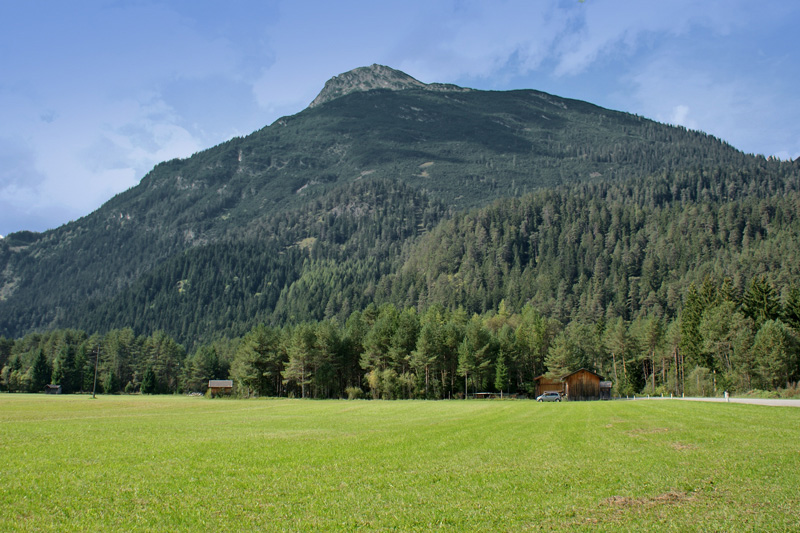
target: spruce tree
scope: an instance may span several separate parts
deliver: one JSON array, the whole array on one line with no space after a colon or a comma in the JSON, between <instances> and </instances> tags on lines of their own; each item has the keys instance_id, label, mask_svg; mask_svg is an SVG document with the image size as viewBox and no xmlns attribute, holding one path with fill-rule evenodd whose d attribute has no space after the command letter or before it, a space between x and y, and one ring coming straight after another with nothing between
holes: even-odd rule
<instances>
[{"instance_id":1,"label":"spruce tree","mask_svg":"<svg viewBox=\"0 0 800 533\"><path fill-rule=\"evenodd\" d=\"M706 361L702 358L702 339L699 332L699 327L703 314L703 310L700 296L695 285L691 284L687 293L682 312L680 316L680 336L681 336L679 348L682 353L683 359L695 365L706 365Z\"/></svg>"},{"instance_id":2,"label":"spruce tree","mask_svg":"<svg viewBox=\"0 0 800 533\"><path fill-rule=\"evenodd\" d=\"M155 394L157 386L156 376L152 366L148 366L144 374L141 385L140 391L144 394Z\"/></svg>"},{"instance_id":3,"label":"spruce tree","mask_svg":"<svg viewBox=\"0 0 800 533\"><path fill-rule=\"evenodd\" d=\"M64 344L59 351L54 361L52 376L52 383L62 385L62 392L69 393L79 390L81 385L78 381L79 374L76 365L75 355L73 346L68 344Z\"/></svg>"},{"instance_id":4,"label":"spruce tree","mask_svg":"<svg viewBox=\"0 0 800 533\"><path fill-rule=\"evenodd\" d=\"M509 374L507 364L506 366L505 356L501 354L496 363L495 382L495 388L501 392L501 395L508 385L509 379Z\"/></svg>"},{"instance_id":5,"label":"spruce tree","mask_svg":"<svg viewBox=\"0 0 800 533\"><path fill-rule=\"evenodd\" d=\"M774 288L764 275L752 279L750 284L747 290L743 296L742 305L742 310L746 316L750 317L755 322L755 331L759 330L764 323L769 320L774 320L780 317L782 313L781 306Z\"/></svg>"},{"instance_id":6,"label":"spruce tree","mask_svg":"<svg viewBox=\"0 0 800 533\"><path fill-rule=\"evenodd\" d=\"M29 387L29 392L42 392L47 384L50 382L52 372L52 368L43 350L39 349L37 353L36 358L32 367L31 375L31 379Z\"/></svg>"},{"instance_id":7,"label":"spruce tree","mask_svg":"<svg viewBox=\"0 0 800 533\"><path fill-rule=\"evenodd\" d=\"M794 285L790 290L784 309L784 315L787 323L797 331L800 333L800 285Z\"/></svg>"}]
</instances>

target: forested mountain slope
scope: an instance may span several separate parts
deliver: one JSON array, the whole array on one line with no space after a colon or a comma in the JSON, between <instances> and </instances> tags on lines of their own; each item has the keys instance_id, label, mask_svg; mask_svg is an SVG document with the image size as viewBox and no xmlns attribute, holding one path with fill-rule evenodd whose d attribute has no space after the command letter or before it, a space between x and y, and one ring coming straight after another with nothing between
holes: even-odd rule
<instances>
[{"instance_id":1,"label":"forested mountain slope","mask_svg":"<svg viewBox=\"0 0 800 533\"><path fill-rule=\"evenodd\" d=\"M800 278L800 174L789 165L773 162L748 167L684 173L667 173L633 181L571 185L543 191L518 199L507 199L483 209L453 216L419 241L398 273L383 278L377 294L398 305L424 307L435 304L481 313L496 309L502 300L515 310L530 302L542 313L566 323L573 320L595 321L618 317L628 320L647 314L676 318L682 306L682 298L691 283L701 285L704 279L730 279L732 290L741 295L751 279L764 275L779 286L788 287Z\"/></svg>"},{"instance_id":2,"label":"forested mountain slope","mask_svg":"<svg viewBox=\"0 0 800 533\"><path fill-rule=\"evenodd\" d=\"M385 67L375 66L354 71L326 88L313 106L245 137L236 138L186 159L159 164L135 187L117 196L89 216L40 235L16 234L0 242L0 334L13 337L35 329L75 326L96 330L133 325L140 334L163 328L186 343L222 332L235 333L262 319L277 323L341 315L374 299L423 303L437 300L412 268L444 274L423 260L432 241L413 251L416 241L439 221L465 209L482 207L502 198L523 196L546 187L560 186L559 209L593 207L566 197L604 194L615 187L630 187L628 196L655 195L654 203L632 202L650 210L630 217L678 216L674 202L693 200L700 206L752 197L773 200L793 187L797 166L745 155L713 137L535 91L487 92L420 82ZM584 270L568 265L562 273L550 265L538 272L520 247L519 267L529 282L566 285L558 316L572 314ZM469 308L484 309L508 292L503 283L489 283L458 300ZM619 287L613 283L593 292L605 308ZM531 296L544 305L562 295ZM396 274L405 250L410 256L402 273ZM726 193L707 198L702 196L721 187ZM651 282L661 306L668 301ZM661 180L649 190L653 175ZM659 198L671 194L669 206ZM445 226L436 235L449 236Z\"/></svg>"},{"instance_id":3,"label":"forested mountain slope","mask_svg":"<svg viewBox=\"0 0 800 533\"><path fill-rule=\"evenodd\" d=\"M301 208L256 220L231 236L177 254L107 302L87 304L80 308L72 325L91 331L129 327L141 331L164 330L186 344L223 335L240 335L259 322L294 323L305 320L335 317L345 318L353 311L364 307L374 298L374 288L381 278L397 270L404 247L417 236L432 229L446 211L442 204L401 183L382 180L369 180L348 184Z\"/></svg>"},{"instance_id":4,"label":"forested mountain slope","mask_svg":"<svg viewBox=\"0 0 800 533\"><path fill-rule=\"evenodd\" d=\"M434 304L478 314L496 309L503 300L511 309L521 309L527 302L547 316L567 323L575 319L594 322L619 317L628 320L647 315L676 318L689 285L729 278L732 290L741 295L751 279L765 274L775 284L788 289L800 276L800 177L786 164L765 161L760 165L728 171L676 173L617 183L578 184L545 190L469 212L447 213L443 205L400 183L386 180L368 180L345 186L301 210L283 213L252 225L235 238L195 248L166 262L107 303L82 309L73 325L90 331L131 326L140 332L162 329L183 343L209 340L221 334L235 337L260 322L278 325L337 318L343 324L351 313L375 302L423 310Z\"/></svg>"}]
</instances>

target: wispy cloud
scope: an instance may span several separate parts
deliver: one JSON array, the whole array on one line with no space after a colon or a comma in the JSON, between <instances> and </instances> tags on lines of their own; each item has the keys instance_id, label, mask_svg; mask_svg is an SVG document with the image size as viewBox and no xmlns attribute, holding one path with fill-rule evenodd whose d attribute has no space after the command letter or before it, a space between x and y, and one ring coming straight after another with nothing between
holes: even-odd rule
<instances>
[{"instance_id":1,"label":"wispy cloud","mask_svg":"<svg viewBox=\"0 0 800 533\"><path fill-rule=\"evenodd\" d=\"M0 81L0 119L1 125L0 152L7 154L5 169L0 175L0 202L13 206L17 219L41 229L55 225L53 214L75 218L94 209L114 195L134 185L158 162L176 157L183 157L224 140L235 128L208 124L201 110L175 109L184 103L184 95L173 94L175 105L166 98L173 85L187 82L201 87L210 79L226 78L240 84L248 83L247 53L230 40L227 33L200 27L194 19L165 4L144 2L126 3L95 2L90 6L57 5L35 16L36 26L15 24L32 15L25 5L0 7L0 47L18 50L16 54L3 54L0 64L5 77ZM1 221L0 233L23 229L12 222ZM213 110L213 101L204 104Z\"/></svg>"},{"instance_id":2,"label":"wispy cloud","mask_svg":"<svg viewBox=\"0 0 800 533\"><path fill-rule=\"evenodd\" d=\"M665 35L671 36L684 35L694 28L717 34L729 33L733 27L748 23L742 16L743 8L748 4L742 0L714 0L698 3L691 0L682 0L635 2L627 0L611 0L604 2L585 2L580 17L580 25L573 31L563 36L558 48L558 64L555 70L556 75L566 75L579 73L595 61L633 54L641 47L651 47Z\"/></svg>"},{"instance_id":3,"label":"wispy cloud","mask_svg":"<svg viewBox=\"0 0 800 533\"><path fill-rule=\"evenodd\" d=\"M644 115L659 121L701 130L719 137L745 151L781 157L786 159L800 157L800 145L796 125L800 117L800 105L780 83L765 84L762 79L720 66L701 69L687 58L667 53L656 57L629 78L632 90L625 97Z\"/></svg>"}]
</instances>

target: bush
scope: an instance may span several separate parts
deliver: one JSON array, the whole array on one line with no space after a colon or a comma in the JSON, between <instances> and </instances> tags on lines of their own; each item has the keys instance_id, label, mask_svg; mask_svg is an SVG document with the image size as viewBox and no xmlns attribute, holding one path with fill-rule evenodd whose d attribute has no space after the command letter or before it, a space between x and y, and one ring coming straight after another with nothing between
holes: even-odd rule
<instances>
[{"instance_id":1,"label":"bush","mask_svg":"<svg viewBox=\"0 0 800 533\"><path fill-rule=\"evenodd\" d=\"M346 387L345 391L347 395L348 400L354 400L359 399L363 397L363 390L359 387L356 386Z\"/></svg>"}]
</instances>

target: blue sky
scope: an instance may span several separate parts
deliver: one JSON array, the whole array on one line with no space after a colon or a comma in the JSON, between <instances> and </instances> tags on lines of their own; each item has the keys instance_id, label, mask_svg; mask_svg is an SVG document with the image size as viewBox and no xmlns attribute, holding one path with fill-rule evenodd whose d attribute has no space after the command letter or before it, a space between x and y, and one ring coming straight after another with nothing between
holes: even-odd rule
<instances>
[{"instance_id":1,"label":"blue sky","mask_svg":"<svg viewBox=\"0 0 800 533\"><path fill-rule=\"evenodd\" d=\"M447 82L476 88L497 90L531 88L706 131L744 151L788 159L800 157L800 33L800 3L786 0L515 0L472 1L467 0L337 1L227 0L223 2L127 0L26 1L0 3L0 235L24 229L43 231L90 213L115 194L132 187L159 161L187 156L238 135L244 135L305 108L331 76L375 62L400 69L424 82Z\"/></svg>"}]
</instances>

